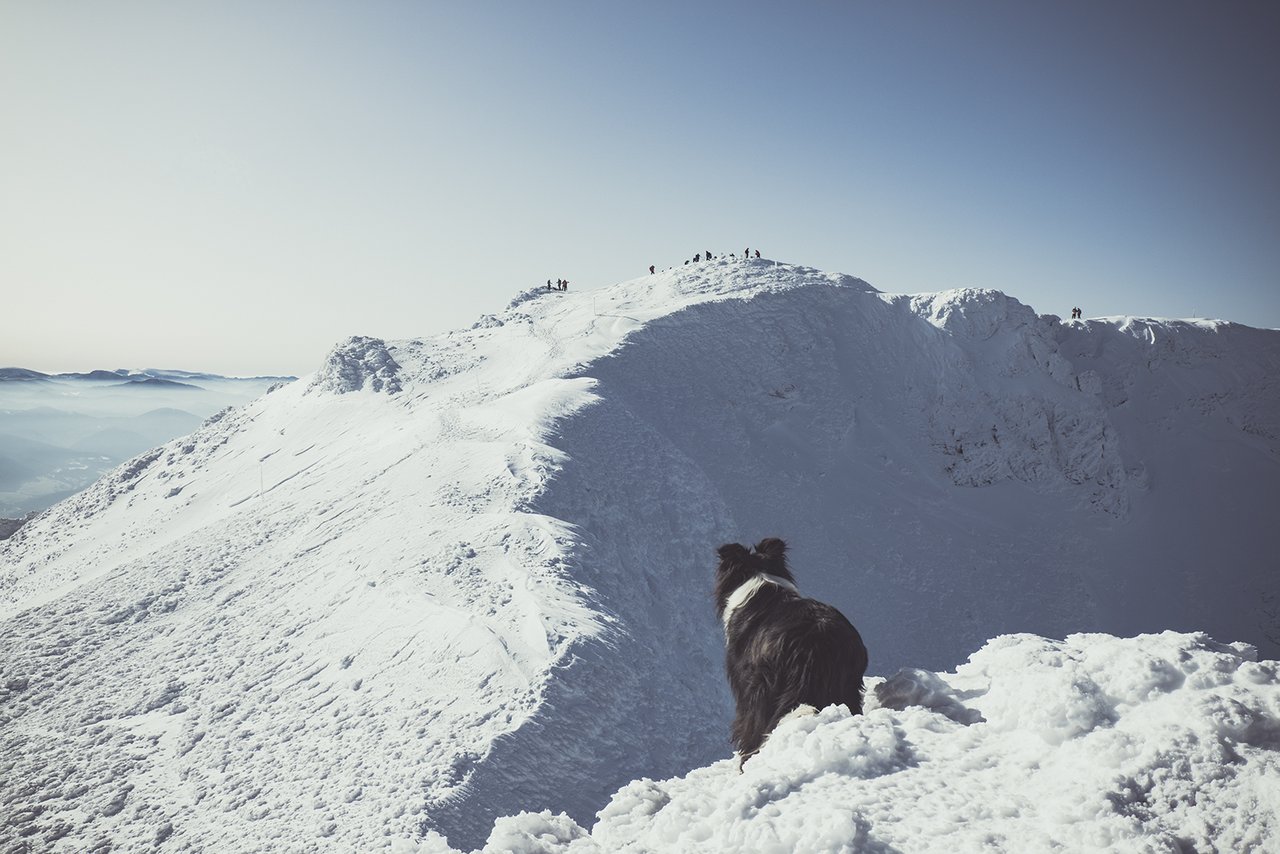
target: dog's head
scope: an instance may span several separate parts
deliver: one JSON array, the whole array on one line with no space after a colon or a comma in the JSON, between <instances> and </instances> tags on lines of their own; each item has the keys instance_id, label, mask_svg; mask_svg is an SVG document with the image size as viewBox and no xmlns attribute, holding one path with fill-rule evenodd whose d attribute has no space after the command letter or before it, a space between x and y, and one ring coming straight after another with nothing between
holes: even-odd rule
<instances>
[{"instance_id":1,"label":"dog's head","mask_svg":"<svg viewBox=\"0 0 1280 854\"><path fill-rule=\"evenodd\" d=\"M766 538L750 550L741 544L733 543L722 545L717 551L720 561L716 571L714 591L717 614L722 614L729 597L738 587L759 573L763 573L779 577L794 583L794 578L787 566L785 558L786 544L779 538Z\"/></svg>"}]
</instances>

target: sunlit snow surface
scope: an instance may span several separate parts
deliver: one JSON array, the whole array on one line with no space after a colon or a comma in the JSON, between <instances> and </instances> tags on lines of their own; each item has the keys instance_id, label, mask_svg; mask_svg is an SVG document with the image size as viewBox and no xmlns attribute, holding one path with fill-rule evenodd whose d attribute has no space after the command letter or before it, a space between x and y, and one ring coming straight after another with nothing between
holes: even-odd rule
<instances>
[{"instance_id":1,"label":"sunlit snow surface","mask_svg":"<svg viewBox=\"0 0 1280 854\"><path fill-rule=\"evenodd\" d=\"M583 826L629 780L678 776L726 757L729 701L709 589L717 544L784 536L801 591L838 605L867 639L873 673L951 669L996 634L1196 630L1276 656L1280 485L1280 334L1222 323L1120 319L1062 324L994 291L965 289L915 296L881 294L860 280L772 262L713 261L591 292L528 292L470 329L412 342L354 338L339 345L318 371L126 464L22 528L0 551L0 839L72 852L103 845L221 850L366 850L440 831L458 848L482 846L501 815L562 810Z\"/></svg>"},{"instance_id":2,"label":"sunlit snow surface","mask_svg":"<svg viewBox=\"0 0 1280 854\"><path fill-rule=\"evenodd\" d=\"M1058 642L1027 634L996 637L953 673L905 671L878 685L864 715L852 718L842 706L783 722L741 774L731 758L671 780L637 780L615 794L588 832L564 815L527 813L497 821L485 854L621 854L645 852L756 852L760 854L838 854L842 852L1085 852L1280 851L1280 682L1275 661L1255 662L1252 648L1217 644L1202 635L1166 633L1125 639L1104 635L1074 635ZM401 844L397 851L441 854L454 850L434 836L418 845Z\"/></svg>"}]
</instances>

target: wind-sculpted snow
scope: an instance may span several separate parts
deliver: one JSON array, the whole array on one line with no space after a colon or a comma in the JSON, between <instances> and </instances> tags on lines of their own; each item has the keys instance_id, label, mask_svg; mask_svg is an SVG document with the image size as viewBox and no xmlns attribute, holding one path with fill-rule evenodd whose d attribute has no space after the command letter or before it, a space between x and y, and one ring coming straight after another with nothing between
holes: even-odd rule
<instances>
[{"instance_id":1,"label":"wind-sculpted snow","mask_svg":"<svg viewBox=\"0 0 1280 854\"><path fill-rule=\"evenodd\" d=\"M779 535L788 540L800 589L840 607L867 639L873 674L917 667L909 692L957 726L991 714L927 673L953 667L989 637L1008 632L1195 630L1264 646L1280 635L1272 579L1277 549L1278 334L1221 325L1129 320L1062 324L994 291L960 290L914 297L879 293L861 280L763 260L716 260L590 292L527 292L472 328L405 342L353 339L339 346L320 372L206 423L195 433L135 459L0 542L0 804L17 820L0 828L0 839L56 850L155 846L211 850L369 850L442 832L458 848L482 846L499 816L548 810L573 834L629 780L676 777L726 757L729 702L709 588L716 544ZM1096 734L1115 713L1086 702L1067 717ZM909 771L918 754L864 756L882 777Z\"/></svg>"},{"instance_id":2,"label":"wind-sculpted snow","mask_svg":"<svg viewBox=\"0 0 1280 854\"><path fill-rule=\"evenodd\" d=\"M1118 439L1101 400L1078 393L1083 389L1071 365L1057 350L1053 319L1039 317L1028 307L997 291L962 290L915 297L911 307L953 337L968 357L946 366L953 375L944 377L931 425L936 448L949 458L945 468L958 486L987 486L1010 478L1043 486L1085 486L1092 505L1108 513L1122 516L1127 510L1126 477Z\"/></svg>"},{"instance_id":3,"label":"wind-sculpted snow","mask_svg":"<svg viewBox=\"0 0 1280 854\"><path fill-rule=\"evenodd\" d=\"M1280 847L1280 683L1276 661L1257 662L1250 646L1219 644L1202 635L1166 633L1125 639L1104 635L1074 635L1061 642L1030 635L1006 635L990 642L953 673L907 672L877 685L863 716L851 717L842 706L785 720L741 773L731 758L668 780L639 779L617 791L589 829L550 811L499 819L482 851L488 854L622 854L645 852L745 851L782 854L835 854L839 852L1270 851ZM431 837L398 851L441 854L455 850Z\"/></svg>"},{"instance_id":4,"label":"wind-sculpted snow","mask_svg":"<svg viewBox=\"0 0 1280 854\"><path fill-rule=\"evenodd\" d=\"M1141 418L1145 426L1163 434L1188 423L1199 426L1208 420L1232 428L1230 435L1266 452L1273 459L1280 459L1280 418L1276 417L1280 391L1275 339L1278 333L1219 321L1190 321L1119 318L1074 325L1061 342L1065 353L1088 374L1098 376L1094 363L1104 367L1094 389L1105 405L1123 415ZM1139 408L1131 405L1132 400L1147 400L1157 405ZM1232 379L1224 383L1224 373Z\"/></svg>"},{"instance_id":5,"label":"wind-sculpted snow","mask_svg":"<svg viewBox=\"0 0 1280 854\"><path fill-rule=\"evenodd\" d=\"M385 342L375 338L355 336L342 343L327 356L324 364L314 377L309 389L335 394L344 394L363 389L367 387L376 392L384 391L393 395L401 390L399 374L400 367L390 353Z\"/></svg>"}]
</instances>

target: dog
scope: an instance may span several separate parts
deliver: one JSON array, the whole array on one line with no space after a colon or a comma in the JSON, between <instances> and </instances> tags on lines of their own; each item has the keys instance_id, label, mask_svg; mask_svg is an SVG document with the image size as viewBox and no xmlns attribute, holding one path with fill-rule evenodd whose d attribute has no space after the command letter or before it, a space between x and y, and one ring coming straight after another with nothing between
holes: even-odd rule
<instances>
[{"instance_id":1,"label":"dog","mask_svg":"<svg viewBox=\"0 0 1280 854\"><path fill-rule=\"evenodd\" d=\"M726 673L737 705L730 738L740 754L739 770L758 750L780 719L804 704L815 709L842 703L854 714L862 713L863 679L868 662L867 650L857 630L837 608L800 595L785 559L786 545L780 538L766 538L751 551L739 543L721 545L717 551L720 560L715 577L714 598L726 637Z\"/></svg>"}]
</instances>

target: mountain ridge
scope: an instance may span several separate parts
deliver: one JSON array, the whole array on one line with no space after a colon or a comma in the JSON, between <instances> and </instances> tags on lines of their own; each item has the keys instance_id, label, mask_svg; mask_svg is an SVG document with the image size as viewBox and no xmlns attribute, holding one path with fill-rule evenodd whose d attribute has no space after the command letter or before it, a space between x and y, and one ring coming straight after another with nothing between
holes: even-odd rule
<instances>
[{"instance_id":1,"label":"mountain ridge","mask_svg":"<svg viewBox=\"0 0 1280 854\"><path fill-rule=\"evenodd\" d=\"M22 528L0 550L0 650L27 685L9 700L19 726L8 745L45 759L46 771L21 766L44 792L67 767L85 768L86 791L66 803L92 817L121 797L135 818L109 823L115 839L140 841L168 823L176 840L205 844L232 820L247 849L445 833L453 844L480 845L499 815L550 808L583 822L619 786L640 776L674 776L724 756L728 700L708 590L714 545L778 534L789 540L801 590L841 606L867 638L874 673L952 666L993 634L1025 630L1054 635L1203 626L1230 640L1267 640L1239 614L1256 615L1261 559L1276 539L1255 517L1275 487L1277 336L1225 324L1060 322L997 292L969 288L929 295L886 295L857 279L790 265L720 259L590 292L527 291L468 330L399 342L357 337L339 344L315 374L211 419L192 435L137 457ZM1151 546L1162 514L1182 512L1161 485L1188 432L1164 427L1171 412L1226 451L1212 462L1228 474L1188 466L1221 499L1228 484L1257 506L1213 516L1219 530L1199 549ZM90 710L65 744L38 735L51 718L92 696ZM1206 584L1202 561L1234 537L1230 583ZM1148 604L1153 575L1150 563L1182 561ZM167 778L175 768L204 794L187 804ZM88 817L67 833L86 839L108 825ZM1149 466L1139 445L1154 434L1158 453ZM63 809L34 821L51 833ZM105 683L120 689L105 699L88 692Z\"/></svg>"}]
</instances>

